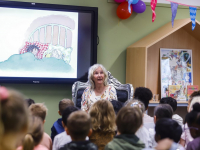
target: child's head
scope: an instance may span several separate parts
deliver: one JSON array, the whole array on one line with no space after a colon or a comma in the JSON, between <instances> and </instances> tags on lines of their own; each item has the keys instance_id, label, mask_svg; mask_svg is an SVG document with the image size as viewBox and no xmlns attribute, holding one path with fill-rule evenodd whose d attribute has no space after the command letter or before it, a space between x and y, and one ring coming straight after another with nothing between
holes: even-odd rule
<instances>
[{"instance_id":1,"label":"child's head","mask_svg":"<svg viewBox=\"0 0 200 150\"><path fill-rule=\"evenodd\" d=\"M200 136L200 105L199 103L195 103L193 106L192 112L191 110L187 115L186 114L185 120L187 123L190 130L191 136L194 138L196 138Z\"/></svg>"},{"instance_id":2,"label":"child's head","mask_svg":"<svg viewBox=\"0 0 200 150\"><path fill-rule=\"evenodd\" d=\"M135 99L131 100L129 100L125 105L125 106L132 107L136 107L140 109L143 115L144 112L145 114L145 108L144 103L139 100Z\"/></svg>"},{"instance_id":3,"label":"child's head","mask_svg":"<svg viewBox=\"0 0 200 150\"><path fill-rule=\"evenodd\" d=\"M59 115L63 116L62 115L63 111L68 107L70 106L74 106L74 104L72 100L68 99L62 99L59 103L59 112L58 110Z\"/></svg>"},{"instance_id":4,"label":"child's head","mask_svg":"<svg viewBox=\"0 0 200 150\"><path fill-rule=\"evenodd\" d=\"M47 110L47 107L42 103L34 103L36 104L32 104L29 108L30 114L31 114L38 117L42 119L43 122L45 122L45 120L48 108Z\"/></svg>"},{"instance_id":5,"label":"child's head","mask_svg":"<svg viewBox=\"0 0 200 150\"><path fill-rule=\"evenodd\" d=\"M40 142L42 139L44 130L43 129L43 123L41 119L42 118L40 118L36 116L30 116L29 123L29 128L27 133L24 138L23 143L23 150L33 150L35 146L37 146Z\"/></svg>"},{"instance_id":6,"label":"child's head","mask_svg":"<svg viewBox=\"0 0 200 150\"><path fill-rule=\"evenodd\" d=\"M161 98L160 103L161 104L169 104L172 108L174 113L176 111L177 107L177 102L174 98L170 97L163 97L165 98Z\"/></svg>"},{"instance_id":7,"label":"child's head","mask_svg":"<svg viewBox=\"0 0 200 150\"><path fill-rule=\"evenodd\" d=\"M194 96L196 97L192 97L188 105L188 112L192 111L194 103L195 104L196 103L200 103L200 96Z\"/></svg>"},{"instance_id":8,"label":"child's head","mask_svg":"<svg viewBox=\"0 0 200 150\"><path fill-rule=\"evenodd\" d=\"M197 102L199 102L200 104L200 99L197 97L200 97L200 91L195 91L190 95L190 99L188 100L188 104L187 109L189 113L192 109L193 104Z\"/></svg>"},{"instance_id":9,"label":"child's head","mask_svg":"<svg viewBox=\"0 0 200 150\"><path fill-rule=\"evenodd\" d=\"M143 102L145 106L145 110L149 109L148 108L149 101L152 99L153 95L150 89L143 87L138 87L137 89L136 87L134 94L134 98L138 99Z\"/></svg>"},{"instance_id":10,"label":"child's head","mask_svg":"<svg viewBox=\"0 0 200 150\"><path fill-rule=\"evenodd\" d=\"M177 144L180 139L182 132L182 128L176 121L169 118L162 118L164 119L160 119L156 122L155 129L156 132L155 137L156 142L157 142L165 138L167 138L171 139L175 142L176 142Z\"/></svg>"},{"instance_id":11,"label":"child's head","mask_svg":"<svg viewBox=\"0 0 200 150\"><path fill-rule=\"evenodd\" d=\"M121 134L135 134L138 129L139 129L142 124L142 114L140 110L136 107L123 107L118 113L116 120L116 124L118 129L118 132Z\"/></svg>"},{"instance_id":12,"label":"child's head","mask_svg":"<svg viewBox=\"0 0 200 150\"><path fill-rule=\"evenodd\" d=\"M116 128L115 123L115 119L116 117L114 109L110 101L106 100L100 100L96 102L91 106L89 113L91 117L92 125L92 129L95 130L99 130L97 129L104 131L115 131Z\"/></svg>"},{"instance_id":13,"label":"child's head","mask_svg":"<svg viewBox=\"0 0 200 150\"><path fill-rule=\"evenodd\" d=\"M35 101L34 100L29 98L30 99L25 99L25 100L27 103L28 107L33 104L35 104Z\"/></svg>"},{"instance_id":14,"label":"child's head","mask_svg":"<svg viewBox=\"0 0 200 150\"><path fill-rule=\"evenodd\" d=\"M29 52L34 53L32 54L36 56L39 50L39 47L35 45L29 45L27 48L27 52Z\"/></svg>"},{"instance_id":15,"label":"child's head","mask_svg":"<svg viewBox=\"0 0 200 150\"><path fill-rule=\"evenodd\" d=\"M123 107L123 103L117 100L112 100L111 102L113 106L116 116L117 114L122 107Z\"/></svg>"},{"instance_id":16,"label":"child's head","mask_svg":"<svg viewBox=\"0 0 200 150\"><path fill-rule=\"evenodd\" d=\"M12 147L23 137L26 132L28 128L28 109L27 105L24 100L24 96L20 93L14 90L11 90L1 86L0 89L0 149L5 149L5 150ZM9 142L4 140L8 140L9 138Z\"/></svg>"},{"instance_id":17,"label":"child's head","mask_svg":"<svg viewBox=\"0 0 200 150\"><path fill-rule=\"evenodd\" d=\"M66 127L67 135L68 133L71 137L73 141L80 141L85 140L86 136L91 133L90 128L91 130L91 121L90 117L86 112L82 111L78 111L71 113L68 118L67 121L67 129Z\"/></svg>"},{"instance_id":18,"label":"child's head","mask_svg":"<svg viewBox=\"0 0 200 150\"><path fill-rule=\"evenodd\" d=\"M78 108L73 106L70 106L66 108L62 114L62 121L64 125L62 126L67 126L67 120L69 116L72 112L80 110Z\"/></svg>"},{"instance_id":19,"label":"child's head","mask_svg":"<svg viewBox=\"0 0 200 150\"><path fill-rule=\"evenodd\" d=\"M154 122L156 123L159 119L166 118L170 118L171 120L173 113L172 107L168 104L160 104L156 106L154 110Z\"/></svg>"}]
</instances>

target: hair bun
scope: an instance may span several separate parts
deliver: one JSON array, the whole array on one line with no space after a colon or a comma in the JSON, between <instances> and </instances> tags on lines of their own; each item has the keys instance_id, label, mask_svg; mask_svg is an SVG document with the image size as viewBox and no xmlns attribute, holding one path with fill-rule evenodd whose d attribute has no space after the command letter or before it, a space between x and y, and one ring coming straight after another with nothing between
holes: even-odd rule
<instances>
[{"instance_id":1,"label":"hair bun","mask_svg":"<svg viewBox=\"0 0 200 150\"><path fill-rule=\"evenodd\" d=\"M193 106L193 111L200 112L200 104L199 103L195 103Z\"/></svg>"}]
</instances>

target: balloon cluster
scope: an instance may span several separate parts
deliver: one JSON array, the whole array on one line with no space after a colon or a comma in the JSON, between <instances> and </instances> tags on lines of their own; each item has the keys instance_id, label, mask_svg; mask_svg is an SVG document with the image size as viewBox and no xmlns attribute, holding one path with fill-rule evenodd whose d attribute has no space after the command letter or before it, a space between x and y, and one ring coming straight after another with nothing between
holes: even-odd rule
<instances>
[{"instance_id":1,"label":"balloon cluster","mask_svg":"<svg viewBox=\"0 0 200 150\"><path fill-rule=\"evenodd\" d=\"M120 3L120 4L117 9L117 16L121 19L126 19L130 17L133 11L137 13L142 13L146 10L146 6L144 2L140 0L127 0L129 1L123 0L115 0L115 2Z\"/></svg>"}]
</instances>

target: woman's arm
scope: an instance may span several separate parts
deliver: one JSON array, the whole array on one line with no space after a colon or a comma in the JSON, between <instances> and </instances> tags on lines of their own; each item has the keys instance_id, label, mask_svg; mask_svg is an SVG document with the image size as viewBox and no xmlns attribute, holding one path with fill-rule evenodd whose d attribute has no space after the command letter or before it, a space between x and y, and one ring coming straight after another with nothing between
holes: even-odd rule
<instances>
[{"instance_id":1,"label":"woman's arm","mask_svg":"<svg viewBox=\"0 0 200 150\"><path fill-rule=\"evenodd\" d=\"M112 86L111 87L111 88L109 92L110 98L110 99L114 100L118 100L117 95L116 89Z\"/></svg>"},{"instance_id":2,"label":"woman's arm","mask_svg":"<svg viewBox=\"0 0 200 150\"><path fill-rule=\"evenodd\" d=\"M86 88L83 93L82 96L81 106L81 110L88 112L89 108L88 107L88 94L89 90L90 89Z\"/></svg>"}]
</instances>

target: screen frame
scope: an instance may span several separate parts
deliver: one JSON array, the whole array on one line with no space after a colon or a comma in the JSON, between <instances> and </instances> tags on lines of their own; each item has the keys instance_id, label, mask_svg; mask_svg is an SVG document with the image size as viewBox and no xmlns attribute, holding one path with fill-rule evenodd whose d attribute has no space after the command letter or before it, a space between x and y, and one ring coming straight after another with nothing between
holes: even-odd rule
<instances>
[{"instance_id":1,"label":"screen frame","mask_svg":"<svg viewBox=\"0 0 200 150\"><path fill-rule=\"evenodd\" d=\"M97 51L98 23L98 7L88 7L82 6L62 5L55 4L37 3L24 2L8 1L4 1L0 0L0 7L11 8L29 9L44 10L62 11L77 12L82 12L91 13L92 18L91 19L92 28L91 29L91 46L90 55L91 53L90 60L90 66L97 63ZM42 84L49 84L47 83L54 84L60 84L73 83L77 81L87 82L87 74L83 75L85 76L80 77L74 78L44 78L24 77L0 77L0 83L15 83ZM79 68L79 67L77 63L77 72ZM78 55L77 61L79 61L78 57L79 58L80 56Z\"/></svg>"}]
</instances>

